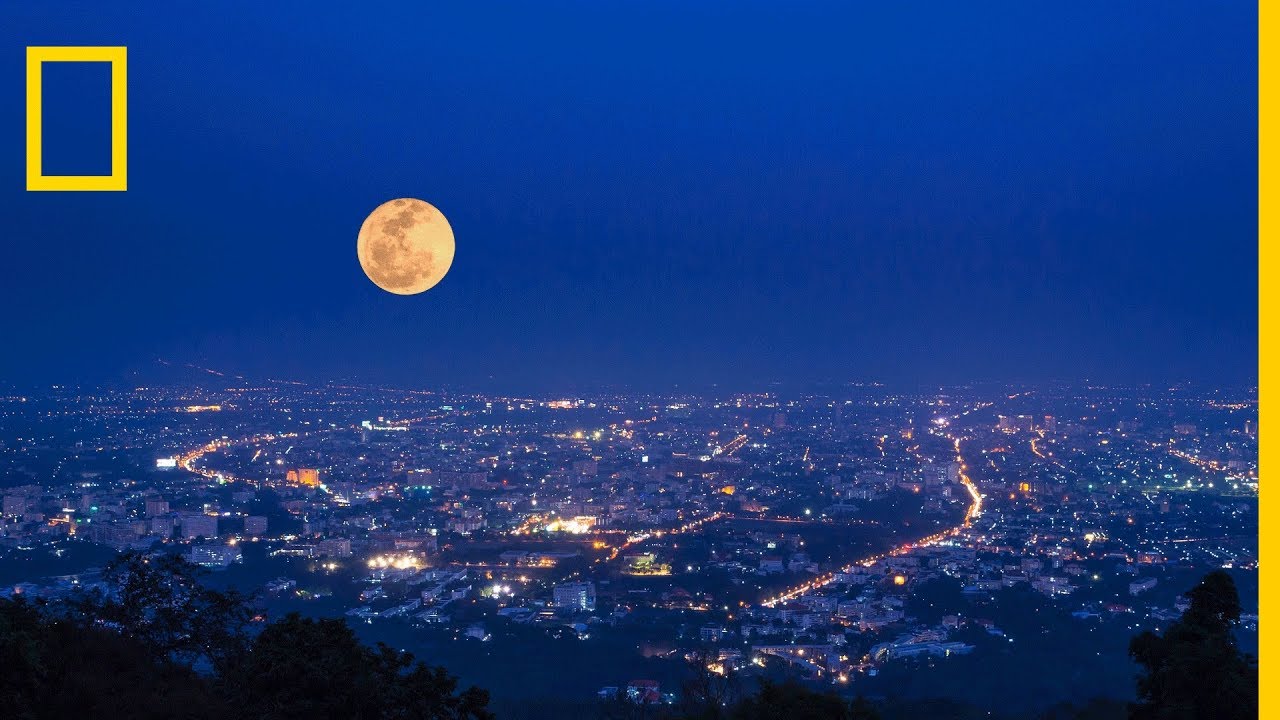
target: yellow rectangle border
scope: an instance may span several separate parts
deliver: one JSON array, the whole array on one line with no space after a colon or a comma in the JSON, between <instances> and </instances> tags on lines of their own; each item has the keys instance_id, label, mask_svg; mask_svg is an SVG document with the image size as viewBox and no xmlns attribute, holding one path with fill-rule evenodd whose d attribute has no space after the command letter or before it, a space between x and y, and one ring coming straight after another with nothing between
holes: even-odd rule
<instances>
[{"instance_id":1,"label":"yellow rectangle border","mask_svg":"<svg viewBox=\"0 0 1280 720\"><path fill-rule=\"evenodd\" d=\"M126 191L127 185L127 47L27 47L26 67L27 83L27 125L26 138L27 160L27 191ZM111 64L111 174L83 176L47 176L43 174L42 139L42 65L46 62L105 62Z\"/></svg>"}]
</instances>

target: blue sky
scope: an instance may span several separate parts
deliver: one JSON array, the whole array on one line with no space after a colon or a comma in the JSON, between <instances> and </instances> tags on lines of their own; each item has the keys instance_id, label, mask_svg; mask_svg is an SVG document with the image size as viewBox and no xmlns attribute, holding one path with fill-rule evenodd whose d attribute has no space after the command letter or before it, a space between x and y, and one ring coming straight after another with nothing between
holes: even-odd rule
<instances>
[{"instance_id":1,"label":"blue sky","mask_svg":"<svg viewBox=\"0 0 1280 720\"><path fill-rule=\"evenodd\" d=\"M602 383L756 386L773 380L868 379L905 383L1061 379L1248 384L1256 375L1256 19L1250 3L1130 2L950 4L596 2L408 4L363 8L347 3L46 3L0 8L0 183L6 253L0 284L7 352L0 354L0 377L16 382L93 381L160 357L273 376L366 378L418 385L453 383L553 388ZM126 45L129 49L130 189L125 193L29 193L24 191L24 47L45 44ZM355 233L377 204L401 195L426 199L447 214L457 236L457 258L446 280L425 295L407 298L384 294L364 278L355 256ZM80 65L50 70L45 102L47 163L71 171L102 169L107 95L102 70Z\"/></svg>"}]
</instances>

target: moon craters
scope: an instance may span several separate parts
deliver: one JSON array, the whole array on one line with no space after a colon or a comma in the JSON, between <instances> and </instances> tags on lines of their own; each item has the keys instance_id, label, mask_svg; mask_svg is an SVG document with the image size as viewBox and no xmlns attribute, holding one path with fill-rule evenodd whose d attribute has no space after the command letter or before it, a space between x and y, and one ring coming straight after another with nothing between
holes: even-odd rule
<instances>
[{"instance_id":1,"label":"moon craters","mask_svg":"<svg viewBox=\"0 0 1280 720\"><path fill-rule=\"evenodd\" d=\"M428 203L417 199L403 198L386 202L374 210L363 223L357 239L357 253L362 268L371 281L388 292L404 295L421 293L436 285L448 271L453 259L455 246L452 229L441 212Z\"/></svg>"}]
</instances>

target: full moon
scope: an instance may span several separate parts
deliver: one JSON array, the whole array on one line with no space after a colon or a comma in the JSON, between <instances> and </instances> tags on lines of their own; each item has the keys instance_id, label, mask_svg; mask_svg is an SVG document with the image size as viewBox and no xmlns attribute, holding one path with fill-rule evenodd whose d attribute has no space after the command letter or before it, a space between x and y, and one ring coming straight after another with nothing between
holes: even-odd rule
<instances>
[{"instance_id":1,"label":"full moon","mask_svg":"<svg viewBox=\"0 0 1280 720\"><path fill-rule=\"evenodd\" d=\"M444 215L431 204L418 199L402 198L388 201L374 209L361 226L357 240L357 255L362 268L370 280L385 291L401 295L411 295L423 292L437 285L449 270L455 254L454 234Z\"/></svg>"}]
</instances>

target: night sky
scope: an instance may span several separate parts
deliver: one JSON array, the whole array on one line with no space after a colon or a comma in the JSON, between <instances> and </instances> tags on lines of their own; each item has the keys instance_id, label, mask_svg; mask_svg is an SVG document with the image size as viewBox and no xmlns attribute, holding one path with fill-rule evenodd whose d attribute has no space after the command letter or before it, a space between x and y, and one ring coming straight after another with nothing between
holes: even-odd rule
<instances>
[{"instance_id":1,"label":"night sky","mask_svg":"<svg viewBox=\"0 0 1280 720\"><path fill-rule=\"evenodd\" d=\"M871 380L908 384L1001 380L1194 381L1211 385L1250 383L1257 376L1256 19L1252 3L1110 2L1039 3L795 3L581 2L410 4L374 12L352 3L5 3L0 10L0 199L4 260L0 265L0 382L96 382L162 357L261 376L549 389L613 382L660 389L674 383L753 388L772 381ZM128 45L129 52L130 189L124 193L27 193L24 188L24 67L25 45ZM446 213L457 235L457 257L445 281L423 296L392 297L365 279L355 255L355 232L376 204L402 195L426 199ZM46 66L46 170L92 174L107 168L107 76L104 65Z\"/></svg>"}]
</instances>

